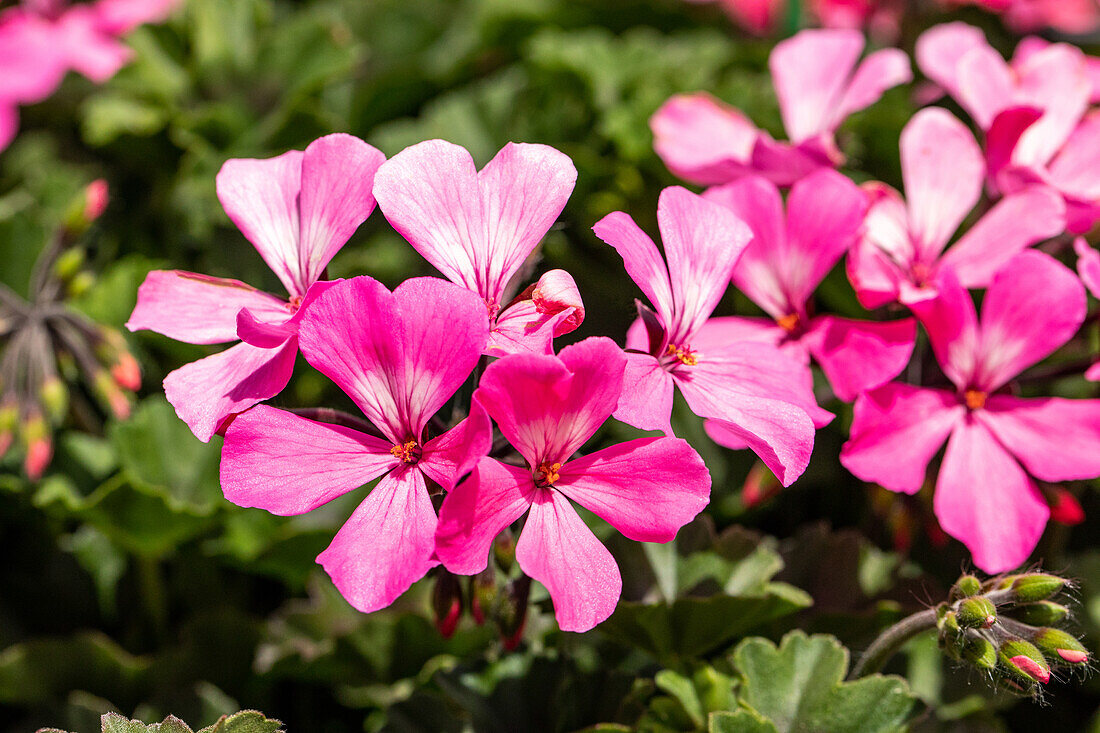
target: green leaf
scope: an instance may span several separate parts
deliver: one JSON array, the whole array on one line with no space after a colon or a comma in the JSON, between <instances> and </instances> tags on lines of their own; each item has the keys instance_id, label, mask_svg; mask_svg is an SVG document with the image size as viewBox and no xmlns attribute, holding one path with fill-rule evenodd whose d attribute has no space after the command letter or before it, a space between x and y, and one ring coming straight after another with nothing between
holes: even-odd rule
<instances>
[{"instance_id":1,"label":"green leaf","mask_svg":"<svg viewBox=\"0 0 1100 733\"><path fill-rule=\"evenodd\" d=\"M280 721L268 718L258 711L248 710L221 717L215 724L202 729L197 733L276 733L282 730L282 725Z\"/></svg>"},{"instance_id":2,"label":"green leaf","mask_svg":"<svg viewBox=\"0 0 1100 733\"><path fill-rule=\"evenodd\" d=\"M776 726L770 721L751 710L742 709L731 712L714 712L709 715L707 733L778 733Z\"/></svg>"},{"instance_id":3,"label":"green leaf","mask_svg":"<svg viewBox=\"0 0 1100 733\"><path fill-rule=\"evenodd\" d=\"M102 716L102 733L193 733L192 729L181 720L171 715L164 719L161 723L147 724L137 720L130 720L115 713L108 713Z\"/></svg>"},{"instance_id":4,"label":"green leaf","mask_svg":"<svg viewBox=\"0 0 1100 733\"><path fill-rule=\"evenodd\" d=\"M692 680L672 670L665 669L658 672L655 677L657 687L669 694L678 701L696 726L702 727L704 723L704 710Z\"/></svg>"},{"instance_id":5,"label":"green leaf","mask_svg":"<svg viewBox=\"0 0 1100 733\"><path fill-rule=\"evenodd\" d=\"M148 665L148 660L130 655L109 638L99 633L87 633L68 638L51 638L37 639L13 645L0 652L0 703L24 706L48 704L64 697L73 689L99 689L125 694Z\"/></svg>"},{"instance_id":6,"label":"green leaf","mask_svg":"<svg viewBox=\"0 0 1100 733\"><path fill-rule=\"evenodd\" d=\"M848 652L834 637L822 635L809 637L799 630L786 635L778 648L770 641L756 638L743 641L733 653L733 662L744 678L740 693L741 702L771 721L779 733L826 731L833 733L884 733L902 730L916 700L903 678L877 675L842 684L848 665Z\"/></svg>"}]
</instances>

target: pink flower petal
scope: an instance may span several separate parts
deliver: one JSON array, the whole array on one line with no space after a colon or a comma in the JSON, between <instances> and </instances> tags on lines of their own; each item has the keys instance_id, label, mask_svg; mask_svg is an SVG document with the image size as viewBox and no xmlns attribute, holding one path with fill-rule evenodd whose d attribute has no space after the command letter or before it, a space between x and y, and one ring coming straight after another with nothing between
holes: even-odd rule
<instances>
[{"instance_id":1,"label":"pink flower petal","mask_svg":"<svg viewBox=\"0 0 1100 733\"><path fill-rule=\"evenodd\" d=\"M654 136L654 150L674 175L690 182L702 185L725 183L743 175L748 171L754 144L760 132L743 113L702 92L672 96L651 118L649 124Z\"/></svg>"},{"instance_id":2,"label":"pink flower petal","mask_svg":"<svg viewBox=\"0 0 1100 733\"><path fill-rule=\"evenodd\" d=\"M921 34L916 43L915 56L918 65L924 75L944 89L953 97L958 97L958 64L967 53L974 48L988 45L984 34L980 29L962 22L951 22L935 26Z\"/></svg>"},{"instance_id":3,"label":"pink flower petal","mask_svg":"<svg viewBox=\"0 0 1100 733\"><path fill-rule=\"evenodd\" d=\"M1017 463L982 425L965 419L957 424L948 445L934 495L934 511L944 531L963 542L972 553L976 566L988 573L997 573L1011 570L1024 563L1041 536L1049 515L1049 508L1034 484Z\"/></svg>"},{"instance_id":4,"label":"pink flower petal","mask_svg":"<svg viewBox=\"0 0 1100 733\"><path fill-rule=\"evenodd\" d=\"M1044 110L1044 116L1023 134L1014 156L1014 162L1032 165L1045 165L1065 143L1087 110L1091 93L1091 87L1084 55L1079 48L1059 42L1039 52L1013 68L1018 80L1018 90L1015 98L1018 102Z\"/></svg>"},{"instance_id":5,"label":"pink flower petal","mask_svg":"<svg viewBox=\"0 0 1100 733\"><path fill-rule=\"evenodd\" d=\"M445 490L450 491L456 482L476 465L480 459L488 454L492 446L492 425L488 415L478 402L473 401L468 417L450 430L428 441L424 446L421 460L417 464L423 472Z\"/></svg>"},{"instance_id":6,"label":"pink flower petal","mask_svg":"<svg viewBox=\"0 0 1100 733\"><path fill-rule=\"evenodd\" d=\"M549 316L557 315L566 309L570 310L570 315L555 328L553 336L560 336L575 330L583 323L585 312L581 295L571 275L564 270L554 269L543 274L529 294L539 313Z\"/></svg>"},{"instance_id":7,"label":"pink flower petal","mask_svg":"<svg viewBox=\"0 0 1100 733\"><path fill-rule=\"evenodd\" d=\"M1057 193L1045 187L1031 187L1018 193L1006 196L971 227L956 244L948 249L939 266L953 269L961 284L966 288L975 289L987 287L996 272L1017 253L1039 242L1062 233L1065 227L1065 204Z\"/></svg>"},{"instance_id":8,"label":"pink flower petal","mask_svg":"<svg viewBox=\"0 0 1100 733\"><path fill-rule=\"evenodd\" d=\"M96 83L102 83L113 77L132 57L133 51L113 37L100 31L96 14L89 6L77 5L66 9L54 23L54 42L62 49L69 66Z\"/></svg>"},{"instance_id":9,"label":"pink flower petal","mask_svg":"<svg viewBox=\"0 0 1100 733\"><path fill-rule=\"evenodd\" d=\"M622 584L618 568L611 555L586 526L563 495L553 490L540 490L535 493L528 518L516 546L516 558L525 573L545 586L550 593L559 627L565 631L587 631L610 616L618 602Z\"/></svg>"},{"instance_id":10,"label":"pink flower petal","mask_svg":"<svg viewBox=\"0 0 1100 733\"><path fill-rule=\"evenodd\" d=\"M1028 367L1046 357L1069 340L1079 329L1086 315L1087 301L1085 290L1080 280L1066 267L1048 255L1034 250L1027 250L1016 255L995 276L983 300L981 321L982 325L981 357L977 379L980 387L989 392L994 391Z\"/></svg>"},{"instance_id":11,"label":"pink flower petal","mask_svg":"<svg viewBox=\"0 0 1100 733\"><path fill-rule=\"evenodd\" d=\"M638 439L614 445L562 465L555 487L571 499L604 519L631 540L646 542L667 542L673 539L681 527L691 521L708 504L711 484L710 475L700 456L687 442L680 439L656 437Z\"/></svg>"},{"instance_id":12,"label":"pink flower petal","mask_svg":"<svg viewBox=\"0 0 1100 733\"><path fill-rule=\"evenodd\" d=\"M181 0L96 0L92 7L96 17L96 25L101 32L117 36L124 35L140 25L163 22L180 4Z\"/></svg>"},{"instance_id":13,"label":"pink flower petal","mask_svg":"<svg viewBox=\"0 0 1100 733\"><path fill-rule=\"evenodd\" d=\"M921 260L934 260L981 196L985 173L984 160L981 151L969 130L956 118L942 108L926 108L916 113L901 133L901 161L909 212L910 227Z\"/></svg>"},{"instance_id":14,"label":"pink flower petal","mask_svg":"<svg viewBox=\"0 0 1100 733\"><path fill-rule=\"evenodd\" d=\"M986 43L972 49L959 59L957 70L957 100L982 130L988 130L996 116L1009 107L1022 105L1026 102L1018 93L1018 79L1014 76L1013 71L998 52Z\"/></svg>"},{"instance_id":15,"label":"pink flower petal","mask_svg":"<svg viewBox=\"0 0 1100 733\"><path fill-rule=\"evenodd\" d=\"M208 442L226 417L247 409L278 394L287 384L292 373L298 345L295 338L276 349L264 349L241 343L221 352L186 365L168 374L164 381L165 394L178 415L201 441Z\"/></svg>"},{"instance_id":16,"label":"pink flower petal","mask_svg":"<svg viewBox=\"0 0 1100 733\"><path fill-rule=\"evenodd\" d=\"M502 530L520 517L531 505L536 491L530 471L504 464L490 458L484 458L478 462L471 475L447 494L440 509L435 545L436 554L445 567L453 573L471 575L485 570L493 540Z\"/></svg>"},{"instance_id":17,"label":"pink flower petal","mask_svg":"<svg viewBox=\"0 0 1100 733\"><path fill-rule=\"evenodd\" d=\"M58 87L68 69L66 49L58 45L53 24L35 14L18 7L6 9L0 17L0 98L6 106L10 104L31 104L39 102L50 96Z\"/></svg>"},{"instance_id":18,"label":"pink flower petal","mask_svg":"<svg viewBox=\"0 0 1100 733\"><path fill-rule=\"evenodd\" d=\"M299 217L298 198L301 186L301 168L303 152L293 150L276 157L267 159L230 159L224 163L216 178L217 195L228 216L257 250L291 295L304 295L308 286L299 267L298 256Z\"/></svg>"},{"instance_id":19,"label":"pink flower petal","mask_svg":"<svg viewBox=\"0 0 1100 733\"><path fill-rule=\"evenodd\" d=\"M674 392L673 377L659 364L656 358L648 354L625 352L626 363L621 394L613 414L616 419L643 430L661 430L668 436L673 434L670 422Z\"/></svg>"},{"instance_id":20,"label":"pink flower petal","mask_svg":"<svg viewBox=\"0 0 1100 733\"><path fill-rule=\"evenodd\" d=\"M15 137L18 131L19 119L18 108L13 104L9 104L5 102L0 102L0 151L6 149Z\"/></svg>"},{"instance_id":21,"label":"pink flower petal","mask_svg":"<svg viewBox=\"0 0 1100 733\"><path fill-rule=\"evenodd\" d=\"M833 127L838 127L849 115L866 108L878 101L886 91L896 86L912 81L912 73L908 57L901 49L889 48L877 51L867 56L859 66L850 81L840 100L832 121Z\"/></svg>"},{"instance_id":22,"label":"pink flower petal","mask_svg":"<svg viewBox=\"0 0 1100 733\"><path fill-rule=\"evenodd\" d=\"M571 310L548 316L539 313L534 303L529 300L510 306L494 321L485 351L487 355L497 357L513 354L527 353L549 355L553 354L553 342L554 332L571 316Z\"/></svg>"},{"instance_id":23,"label":"pink flower petal","mask_svg":"<svg viewBox=\"0 0 1100 733\"><path fill-rule=\"evenodd\" d=\"M765 398L745 397L725 410L730 420L709 419L705 423L706 433L718 444L734 449L750 448L776 476L783 486L789 486L804 472L812 453L815 428L813 423L803 410L785 402Z\"/></svg>"},{"instance_id":24,"label":"pink flower petal","mask_svg":"<svg viewBox=\"0 0 1100 733\"><path fill-rule=\"evenodd\" d=\"M1006 395L991 395L986 402L986 409L974 412L975 417L989 429L1001 444L1025 466L1030 474L1041 480L1055 482L1100 477L1100 400L1069 400L1056 398L1022 399Z\"/></svg>"},{"instance_id":25,"label":"pink flower petal","mask_svg":"<svg viewBox=\"0 0 1100 733\"><path fill-rule=\"evenodd\" d=\"M1053 160L1049 168L1049 176L1051 183L1068 196L1093 203L1100 199L1100 113L1093 112L1085 116Z\"/></svg>"},{"instance_id":26,"label":"pink flower petal","mask_svg":"<svg viewBox=\"0 0 1100 733\"><path fill-rule=\"evenodd\" d=\"M562 349L558 357L520 354L496 361L485 370L475 396L497 424L504 435L533 467L545 461L564 462L612 415L622 390L622 376L626 361L622 351L609 338L591 337L581 342Z\"/></svg>"},{"instance_id":27,"label":"pink flower petal","mask_svg":"<svg viewBox=\"0 0 1100 733\"><path fill-rule=\"evenodd\" d=\"M865 219L863 233L856 244L848 253L846 271L860 302L865 308L874 309L898 300L901 280L910 274L910 269L915 261L916 253L909 229L909 215L904 201L896 191L882 184L864 186L872 202Z\"/></svg>"},{"instance_id":28,"label":"pink flower petal","mask_svg":"<svg viewBox=\"0 0 1100 733\"><path fill-rule=\"evenodd\" d=\"M391 454L388 442L346 427L319 422L264 405L257 406L237 416L226 430L221 463L221 485L226 498L239 506L260 508L282 516L303 514L371 481L399 465L400 461Z\"/></svg>"},{"instance_id":29,"label":"pink flower petal","mask_svg":"<svg viewBox=\"0 0 1100 733\"><path fill-rule=\"evenodd\" d=\"M386 607L439 562L434 559L434 538L437 520L422 474L416 467L397 468L385 476L356 509L327 548L317 558L346 600L359 611L366 613Z\"/></svg>"},{"instance_id":30,"label":"pink flower petal","mask_svg":"<svg viewBox=\"0 0 1100 733\"><path fill-rule=\"evenodd\" d=\"M693 339L692 346L702 352L726 347L733 343L743 341L756 341L781 348L788 335L786 331L778 326L772 318L729 316L712 318L707 321ZM797 359L802 363L809 363L809 355L803 351L802 356L796 357L788 352L787 355Z\"/></svg>"},{"instance_id":31,"label":"pink flower petal","mask_svg":"<svg viewBox=\"0 0 1100 733\"><path fill-rule=\"evenodd\" d=\"M948 269L940 273L936 286L939 290L927 296L907 303L927 331L936 358L947 377L960 389L974 388L981 359L981 334L973 301L968 291L960 285L953 271Z\"/></svg>"},{"instance_id":32,"label":"pink flower petal","mask_svg":"<svg viewBox=\"0 0 1100 733\"><path fill-rule=\"evenodd\" d=\"M237 336L247 343L264 348L274 348L298 333L300 321L317 297L341 279L337 281L322 281L313 283L293 314L287 319L287 309L280 314L267 315L266 318L258 318L249 308L243 308L237 315Z\"/></svg>"},{"instance_id":33,"label":"pink flower petal","mask_svg":"<svg viewBox=\"0 0 1100 733\"><path fill-rule=\"evenodd\" d=\"M761 132L756 139L752 156L752 170L779 186L789 186L804 177L822 168L832 168L843 163L845 159L844 155L837 149L832 137L832 132L824 132L797 144L773 140L766 132Z\"/></svg>"},{"instance_id":34,"label":"pink flower petal","mask_svg":"<svg viewBox=\"0 0 1100 733\"><path fill-rule=\"evenodd\" d=\"M863 34L854 30L805 30L777 44L770 55L769 63L785 128L791 141L796 144L823 132L831 132L837 125L836 113L864 46Z\"/></svg>"},{"instance_id":35,"label":"pink flower petal","mask_svg":"<svg viewBox=\"0 0 1100 733\"><path fill-rule=\"evenodd\" d=\"M1094 248L1082 237L1077 237L1074 242L1074 248L1078 257L1077 268L1078 275L1093 297L1100 298L1100 252Z\"/></svg>"},{"instance_id":36,"label":"pink flower petal","mask_svg":"<svg viewBox=\"0 0 1100 733\"><path fill-rule=\"evenodd\" d=\"M891 383L863 393L856 399L850 437L840 451L840 461L849 471L862 480L879 484L892 491L913 494L918 492L923 484L928 464L952 430L965 416L965 408L951 392L921 388L899 383Z\"/></svg>"},{"instance_id":37,"label":"pink flower petal","mask_svg":"<svg viewBox=\"0 0 1100 733\"><path fill-rule=\"evenodd\" d=\"M130 331L149 329L180 341L201 344L223 343L237 340L237 314L243 308L249 308L258 316L271 321L290 319L291 314L286 302L239 281L174 270L150 272L138 291L137 303L126 325Z\"/></svg>"},{"instance_id":38,"label":"pink flower petal","mask_svg":"<svg viewBox=\"0 0 1100 733\"><path fill-rule=\"evenodd\" d=\"M297 260L302 285L305 289L321 278L323 271L336 253L351 237L362 222L368 218L375 205L372 189L375 173L386 158L381 152L354 136L337 133L318 138L307 147L301 160L299 209L300 213L300 231Z\"/></svg>"},{"instance_id":39,"label":"pink flower petal","mask_svg":"<svg viewBox=\"0 0 1100 733\"><path fill-rule=\"evenodd\" d=\"M666 264L653 240L643 232L629 215L623 212L612 212L601 219L592 228L597 237L613 247L623 259L627 273L643 292L667 324L674 312L672 289Z\"/></svg>"},{"instance_id":40,"label":"pink flower petal","mask_svg":"<svg viewBox=\"0 0 1100 733\"><path fill-rule=\"evenodd\" d=\"M382 285L369 277L363 276L336 283L315 299L301 320L300 337L304 357L345 391L394 444L421 439L424 425L468 377L480 357L488 336L488 320L483 301L469 290L436 278L413 278L405 281L392 294Z\"/></svg>"},{"instance_id":41,"label":"pink flower petal","mask_svg":"<svg viewBox=\"0 0 1100 733\"><path fill-rule=\"evenodd\" d=\"M1014 167L1012 159L1021 138L1025 132L1041 118L1042 110L1029 106L1007 108L996 115L986 133L986 158L989 177L997 188L1012 191L1016 188L1006 188L1005 184L1009 179L1004 176L1016 175L1009 170Z\"/></svg>"},{"instance_id":42,"label":"pink flower petal","mask_svg":"<svg viewBox=\"0 0 1100 733\"><path fill-rule=\"evenodd\" d=\"M1087 380L1095 382L1100 382L1100 360L1090 366L1086 371L1084 376Z\"/></svg>"},{"instance_id":43,"label":"pink flower petal","mask_svg":"<svg viewBox=\"0 0 1100 733\"><path fill-rule=\"evenodd\" d=\"M915 343L916 321L911 319L883 322L861 321L825 315L815 318L810 323L809 330L802 340L822 368L838 398L846 402L854 400L860 393L889 381L899 374L907 365Z\"/></svg>"}]
</instances>

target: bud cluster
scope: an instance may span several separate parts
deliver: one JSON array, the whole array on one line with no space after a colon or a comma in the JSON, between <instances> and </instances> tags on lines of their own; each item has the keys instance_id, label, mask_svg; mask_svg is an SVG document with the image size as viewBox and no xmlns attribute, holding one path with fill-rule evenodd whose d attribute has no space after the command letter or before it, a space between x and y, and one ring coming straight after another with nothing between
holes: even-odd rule
<instances>
[{"instance_id":1,"label":"bud cluster","mask_svg":"<svg viewBox=\"0 0 1100 733\"><path fill-rule=\"evenodd\" d=\"M996 577L982 582L976 576L967 574L960 577L952 588L949 600L935 608L940 646L952 657L990 674L998 686L1017 694L1037 695L1057 669L1087 668L1090 655L1077 638L1060 628L1070 617L1069 609L1056 598L1071 585L1066 579L1042 572L1028 572Z\"/></svg>"},{"instance_id":2,"label":"bud cluster","mask_svg":"<svg viewBox=\"0 0 1100 733\"><path fill-rule=\"evenodd\" d=\"M0 458L17 444L22 449L25 474L33 480L40 478L53 457L52 431L69 415L71 398L81 399L81 393L72 394L70 387L74 382L82 382L86 393L116 417L125 418L130 414L130 394L141 387L140 367L120 333L95 323L70 308L65 301L86 291L93 279L84 266L84 251L77 244L105 208L107 199L106 182L96 180L75 199L66 220L37 260L30 279L29 296L26 300L0 283Z\"/></svg>"}]
</instances>

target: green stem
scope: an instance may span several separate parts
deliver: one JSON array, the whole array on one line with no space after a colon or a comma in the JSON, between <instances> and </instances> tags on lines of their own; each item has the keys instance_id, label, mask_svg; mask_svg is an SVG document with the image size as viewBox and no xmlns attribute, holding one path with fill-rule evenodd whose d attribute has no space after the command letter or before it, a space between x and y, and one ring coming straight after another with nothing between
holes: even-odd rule
<instances>
[{"instance_id":1,"label":"green stem","mask_svg":"<svg viewBox=\"0 0 1100 733\"><path fill-rule=\"evenodd\" d=\"M913 614L882 632L861 656L849 676L852 680L860 678L880 671L894 654L911 639L922 633L936 628L937 620L936 609L932 608Z\"/></svg>"}]
</instances>

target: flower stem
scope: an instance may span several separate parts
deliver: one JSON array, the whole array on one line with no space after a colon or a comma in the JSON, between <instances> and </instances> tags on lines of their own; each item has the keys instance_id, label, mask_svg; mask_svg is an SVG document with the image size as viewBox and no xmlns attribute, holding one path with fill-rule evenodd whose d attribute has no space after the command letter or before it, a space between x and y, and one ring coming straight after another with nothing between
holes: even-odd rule
<instances>
[{"instance_id":1,"label":"flower stem","mask_svg":"<svg viewBox=\"0 0 1100 733\"><path fill-rule=\"evenodd\" d=\"M849 675L849 679L857 679L880 671L891 657L905 644L917 635L936 628L937 620L935 607L911 615L882 632L860 657L857 663Z\"/></svg>"}]
</instances>

